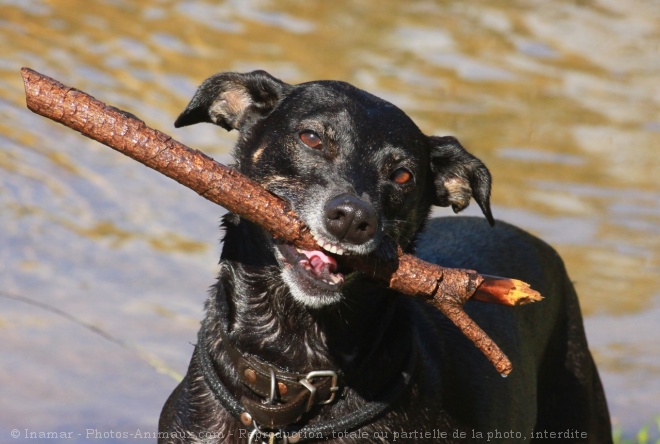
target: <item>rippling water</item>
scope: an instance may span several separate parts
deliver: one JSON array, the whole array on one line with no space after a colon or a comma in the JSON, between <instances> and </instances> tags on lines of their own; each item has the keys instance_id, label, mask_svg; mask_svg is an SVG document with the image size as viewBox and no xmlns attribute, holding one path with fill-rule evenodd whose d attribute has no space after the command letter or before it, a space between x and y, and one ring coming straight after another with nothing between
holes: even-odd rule
<instances>
[{"instance_id":1,"label":"rippling water","mask_svg":"<svg viewBox=\"0 0 660 444\"><path fill-rule=\"evenodd\" d=\"M324 78L347 80L393 102L410 114L427 134L454 134L489 166L494 176L494 214L542 236L562 253L581 296L590 342L603 376L615 424L628 436L660 414L660 165L660 5L657 0L531 1L524 2L450 1L359 1L307 2L254 0L244 1L0 1L0 335L0 440L6 441L11 431L75 431L73 438L83 441L89 428L111 441L119 441L111 432L155 431L159 410L175 383L173 377L185 371L208 286L212 283L219 252L217 224L222 210L169 180L101 146L26 110L19 70L27 65L135 114L183 142L225 161L235 136L209 126L175 131L171 125L202 79L218 71L264 69L291 83Z\"/></svg>"}]
</instances>

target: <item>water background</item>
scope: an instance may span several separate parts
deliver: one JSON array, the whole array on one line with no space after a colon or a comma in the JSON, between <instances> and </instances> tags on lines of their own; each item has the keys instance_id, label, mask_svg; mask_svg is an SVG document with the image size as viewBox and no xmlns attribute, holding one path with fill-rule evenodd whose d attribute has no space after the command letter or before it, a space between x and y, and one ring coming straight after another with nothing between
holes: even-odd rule
<instances>
[{"instance_id":1,"label":"water background","mask_svg":"<svg viewBox=\"0 0 660 444\"><path fill-rule=\"evenodd\" d=\"M100 440L119 443L125 433L154 433L162 404L186 369L206 294L217 272L220 209L162 175L27 110L19 70L26 65L136 115L188 145L226 162L236 135L210 125L176 130L171 125L203 79L219 71L263 69L291 83L320 79L343 79L389 100L405 110L427 134L453 134L488 165L494 176L493 207L495 216L518 225L544 238L561 252L581 297L590 344L601 371L615 425L628 437L660 415L660 5L658 0L448 1L339 0L324 2L250 0L220 1L0 0L0 441L9 443L11 431L28 432L73 432L72 441Z\"/></svg>"}]
</instances>

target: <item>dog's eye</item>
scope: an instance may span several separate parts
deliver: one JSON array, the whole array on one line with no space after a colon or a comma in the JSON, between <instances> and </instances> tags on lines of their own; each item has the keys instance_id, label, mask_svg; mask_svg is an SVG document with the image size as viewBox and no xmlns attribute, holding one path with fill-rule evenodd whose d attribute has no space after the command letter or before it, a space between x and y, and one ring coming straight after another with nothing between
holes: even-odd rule
<instances>
[{"instance_id":1,"label":"dog's eye","mask_svg":"<svg viewBox=\"0 0 660 444\"><path fill-rule=\"evenodd\" d=\"M397 168L390 176L390 180L396 183L401 185L409 183L413 178L412 174L408 169L404 168Z\"/></svg>"},{"instance_id":2,"label":"dog's eye","mask_svg":"<svg viewBox=\"0 0 660 444\"><path fill-rule=\"evenodd\" d=\"M299 135L300 140L306 145L311 148L319 148L322 143L320 136L315 132L311 130L304 130Z\"/></svg>"}]
</instances>

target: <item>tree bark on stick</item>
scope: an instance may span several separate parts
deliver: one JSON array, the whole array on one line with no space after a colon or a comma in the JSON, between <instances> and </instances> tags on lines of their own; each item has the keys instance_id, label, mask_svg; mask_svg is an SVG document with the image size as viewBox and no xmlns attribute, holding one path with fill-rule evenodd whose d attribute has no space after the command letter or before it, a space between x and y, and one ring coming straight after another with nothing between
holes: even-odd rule
<instances>
[{"instance_id":1,"label":"tree bark on stick","mask_svg":"<svg viewBox=\"0 0 660 444\"><path fill-rule=\"evenodd\" d=\"M201 152L187 147L161 132L149 127L141 120L129 113L107 105L87 94L27 68L21 70L24 82L28 109L60 123L104 144L173 179L211 201L263 227L275 237L305 249L318 249L310 231L283 201L237 171L219 163ZM399 249L397 258L387 261L382 250L364 257L350 256L350 267L364 272L394 289L405 294L424 298L440 310L479 348L501 374L508 375L512 369L510 361L492 340L463 310L462 305L471 297L476 300L507 305L519 305L540 300L542 296L522 281L479 274L471 270L444 268L403 253Z\"/></svg>"}]
</instances>

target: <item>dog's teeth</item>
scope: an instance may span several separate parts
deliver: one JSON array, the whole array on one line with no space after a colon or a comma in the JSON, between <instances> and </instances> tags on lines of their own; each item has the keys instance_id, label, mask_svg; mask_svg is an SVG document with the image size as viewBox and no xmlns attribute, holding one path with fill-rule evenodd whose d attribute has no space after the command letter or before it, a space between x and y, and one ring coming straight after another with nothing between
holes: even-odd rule
<instances>
[{"instance_id":1,"label":"dog's teeth","mask_svg":"<svg viewBox=\"0 0 660 444\"><path fill-rule=\"evenodd\" d=\"M344 250L341 248L337 248L337 251L335 253L339 255L343 255L344 254Z\"/></svg>"},{"instance_id":2,"label":"dog's teeth","mask_svg":"<svg viewBox=\"0 0 660 444\"><path fill-rule=\"evenodd\" d=\"M325 248L325 244L326 245L324 241L319 239L317 239L317 242L318 244L321 248Z\"/></svg>"},{"instance_id":3,"label":"dog's teeth","mask_svg":"<svg viewBox=\"0 0 660 444\"><path fill-rule=\"evenodd\" d=\"M333 245L329 248L329 251L332 253L337 253L338 249L337 250L337 246Z\"/></svg>"},{"instance_id":4,"label":"dog's teeth","mask_svg":"<svg viewBox=\"0 0 660 444\"><path fill-rule=\"evenodd\" d=\"M303 254L304 254L304 250L300 249L301 248L296 248L297 252Z\"/></svg>"}]
</instances>

